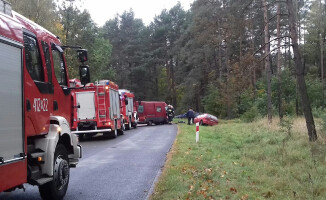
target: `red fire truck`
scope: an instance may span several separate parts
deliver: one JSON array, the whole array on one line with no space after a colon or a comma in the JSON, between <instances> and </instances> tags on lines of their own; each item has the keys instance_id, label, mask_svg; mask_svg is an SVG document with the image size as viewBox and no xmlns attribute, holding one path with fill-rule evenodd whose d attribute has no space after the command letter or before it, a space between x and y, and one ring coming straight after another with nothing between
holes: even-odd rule
<instances>
[{"instance_id":1,"label":"red fire truck","mask_svg":"<svg viewBox=\"0 0 326 200\"><path fill-rule=\"evenodd\" d=\"M123 89L119 89L119 91L121 102L121 111L124 123L127 130L130 130L131 128L132 127L137 128L137 124L138 122L137 118L136 103L134 100L134 94L127 90Z\"/></svg>"},{"instance_id":2,"label":"red fire truck","mask_svg":"<svg viewBox=\"0 0 326 200\"><path fill-rule=\"evenodd\" d=\"M61 44L57 37L40 26L11 10L11 6L5 0L0 0L0 88L0 192L13 190L17 188L23 188L24 182L39 186L40 195L44 199L62 199L68 187L70 168L76 166L81 155L81 148L75 135L71 133L69 124L71 117L71 101L70 90L68 86L68 76L66 63ZM88 67L81 65L80 70L82 82L86 83L89 79ZM87 52L79 49L79 57L82 62L87 61Z\"/></svg>"},{"instance_id":3,"label":"red fire truck","mask_svg":"<svg viewBox=\"0 0 326 200\"><path fill-rule=\"evenodd\" d=\"M163 124L168 123L168 120L166 110L167 105L165 102L147 101L138 101L137 109L137 113L139 117L139 124L146 124L150 125L155 124Z\"/></svg>"},{"instance_id":4,"label":"red fire truck","mask_svg":"<svg viewBox=\"0 0 326 200\"><path fill-rule=\"evenodd\" d=\"M122 119L120 113L120 102L118 90L118 86L113 82L108 80L102 80L93 84L89 84L85 87L81 87L72 91L73 107L74 108L73 112L72 127L73 133L79 135L80 137L87 136L92 136L98 133L102 133L108 137L117 137L118 134L123 134L125 127ZM81 86L78 80L75 79L70 81L71 86Z\"/></svg>"}]
</instances>

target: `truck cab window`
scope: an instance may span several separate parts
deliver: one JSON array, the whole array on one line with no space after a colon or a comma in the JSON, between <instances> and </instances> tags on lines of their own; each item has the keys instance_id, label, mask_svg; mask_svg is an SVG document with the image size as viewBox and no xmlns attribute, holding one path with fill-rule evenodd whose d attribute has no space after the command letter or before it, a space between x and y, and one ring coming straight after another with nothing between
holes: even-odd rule
<instances>
[{"instance_id":1,"label":"truck cab window","mask_svg":"<svg viewBox=\"0 0 326 200\"><path fill-rule=\"evenodd\" d=\"M48 78L48 82L51 83L52 83L52 73L51 64L49 46L46 42L42 41L41 43L42 43L43 52L45 57L46 65L47 72Z\"/></svg>"},{"instance_id":2,"label":"truck cab window","mask_svg":"<svg viewBox=\"0 0 326 200\"><path fill-rule=\"evenodd\" d=\"M143 105L140 105L138 108L138 112L141 113L145 112L144 111L144 109Z\"/></svg>"},{"instance_id":3,"label":"truck cab window","mask_svg":"<svg viewBox=\"0 0 326 200\"><path fill-rule=\"evenodd\" d=\"M57 50L52 50L53 62L55 75L57 80L60 85L68 86L67 83L65 67L64 62L62 56L62 54Z\"/></svg>"},{"instance_id":4,"label":"truck cab window","mask_svg":"<svg viewBox=\"0 0 326 200\"><path fill-rule=\"evenodd\" d=\"M34 81L39 81L44 82L44 73L42 64L41 59L40 53L38 48L37 41L34 37L24 34L23 38L24 38L25 57L25 61L27 69L31 77Z\"/></svg>"}]
</instances>

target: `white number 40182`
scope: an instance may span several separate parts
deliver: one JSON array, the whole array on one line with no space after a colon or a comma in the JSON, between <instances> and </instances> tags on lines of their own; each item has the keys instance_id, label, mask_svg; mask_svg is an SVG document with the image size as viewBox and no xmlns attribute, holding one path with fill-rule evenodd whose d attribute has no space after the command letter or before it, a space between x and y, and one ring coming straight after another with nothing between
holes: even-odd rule
<instances>
[{"instance_id":1,"label":"white number 40182","mask_svg":"<svg viewBox=\"0 0 326 200\"><path fill-rule=\"evenodd\" d=\"M42 112L48 111L48 99L44 98L43 99L39 98L34 98L33 109L34 107L35 112L40 112L44 111Z\"/></svg>"}]
</instances>

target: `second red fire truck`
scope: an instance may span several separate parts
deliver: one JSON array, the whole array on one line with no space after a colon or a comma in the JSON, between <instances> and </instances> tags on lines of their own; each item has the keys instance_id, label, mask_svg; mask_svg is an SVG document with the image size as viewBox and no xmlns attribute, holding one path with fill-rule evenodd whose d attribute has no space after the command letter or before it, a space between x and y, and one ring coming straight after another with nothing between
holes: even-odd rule
<instances>
[{"instance_id":1,"label":"second red fire truck","mask_svg":"<svg viewBox=\"0 0 326 200\"><path fill-rule=\"evenodd\" d=\"M72 122L72 127L73 132L81 137L86 136L92 136L98 133L102 133L108 137L117 137L118 134L123 134L125 129L125 125L121 116L120 111L120 99L118 90L119 90L118 86L114 82L107 80L102 80L93 84L89 84L84 87L81 87L72 91L73 106L74 110L72 113L73 117ZM71 85L81 86L78 80L70 80Z\"/></svg>"}]
</instances>

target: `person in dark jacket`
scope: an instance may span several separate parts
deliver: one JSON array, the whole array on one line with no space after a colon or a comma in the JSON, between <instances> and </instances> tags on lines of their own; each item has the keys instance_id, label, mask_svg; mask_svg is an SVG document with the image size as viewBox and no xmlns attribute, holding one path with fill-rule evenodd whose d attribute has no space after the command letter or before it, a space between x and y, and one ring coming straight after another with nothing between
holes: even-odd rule
<instances>
[{"instance_id":1,"label":"person in dark jacket","mask_svg":"<svg viewBox=\"0 0 326 200\"><path fill-rule=\"evenodd\" d=\"M168 105L167 108L166 113L167 111L168 121L170 123L171 123L174 117L174 109L172 105Z\"/></svg>"},{"instance_id":2,"label":"person in dark jacket","mask_svg":"<svg viewBox=\"0 0 326 200\"><path fill-rule=\"evenodd\" d=\"M194 113L192 109L190 107L186 114L186 116L188 119L188 125L189 125L194 122Z\"/></svg>"}]
</instances>

